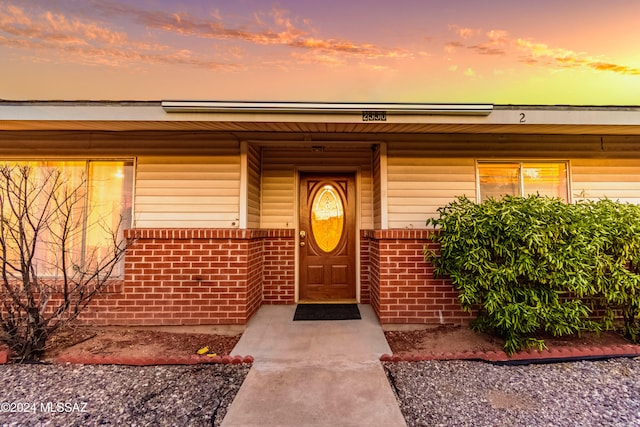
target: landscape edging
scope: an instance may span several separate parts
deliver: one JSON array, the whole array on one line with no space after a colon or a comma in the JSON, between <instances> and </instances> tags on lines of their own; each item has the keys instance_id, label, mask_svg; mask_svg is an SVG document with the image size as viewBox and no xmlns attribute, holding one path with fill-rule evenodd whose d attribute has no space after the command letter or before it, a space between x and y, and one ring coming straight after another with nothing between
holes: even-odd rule
<instances>
[{"instance_id":1,"label":"landscape edging","mask_svg":"<svg viewBox=\"0 0 640 427\"><path fill-rule=\"evenodd\" d=\"M387 362L410 362L432 360L472 360L503 364L549 363L556 362L623 357L635 357L640 356L640 345L626 344L606 347L563 347L543 350L531 349L519 352L509 356L503 351L467 351L451 353L420 353L398 354L384 354L380 357L380 361Z\"/></svg>"},{"instance_id":2,"label":"landscape edging","mask_svg":"<svg viewBox=\"0 0 640 427\"><path fill-rule=\"evenodd\" d=\"M255 359L251 356L242 356L238 355L232 356L216 356L212 357L204 355L172 356L140 356L132 357L114 356L91 355L87 356L60 356L53 359L52 361L57 364L107 365L147 366L162 365L184 365L207 364L232 364L236 365L243 364L252 364Z\"/></svg>"}]
</instances>

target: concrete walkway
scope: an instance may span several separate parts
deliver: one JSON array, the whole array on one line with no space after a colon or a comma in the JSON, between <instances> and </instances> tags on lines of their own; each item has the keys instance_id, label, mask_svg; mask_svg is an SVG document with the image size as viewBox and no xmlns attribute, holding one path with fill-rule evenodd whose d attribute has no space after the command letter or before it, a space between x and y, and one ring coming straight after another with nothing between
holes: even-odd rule
<instances>
[{"instance_id":1,"label":"concrete walkway","mask_svg":"<svg viewBox=\"0 0 640 427\"><path fill-rule=\"evenodd\" d=\"M362 320L330 321L292 321L296 306L263 306L251 320L232 354L254 356L254 364L222 423L222 427L281 426L336 426L343 427L378 426L393 427L406 425L379 360L380 355L391 352L372 308L367 305L359 305Z\"/></svg>"}]
</instances>

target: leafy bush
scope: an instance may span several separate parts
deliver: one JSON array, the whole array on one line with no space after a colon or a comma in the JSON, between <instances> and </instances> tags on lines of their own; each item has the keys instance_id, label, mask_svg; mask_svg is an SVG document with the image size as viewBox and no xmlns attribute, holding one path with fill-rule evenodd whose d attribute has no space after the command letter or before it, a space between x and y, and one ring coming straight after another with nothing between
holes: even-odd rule
<instances>
[{"instance_id":1,"label":"leafy bush","mask_svg":"<svg viewBox=\"0 0 640 427\"><path fill-rule=\"evenodd\" d=\"M612 327L615 314L621 313L623 321L623 332L625 336L635 342L640 342L640 206L636 205L618 203L608 200L587 204L588 210L592 223L590 224L594 245L597 245L597 251L594 255L596 262L596 270L594 275L595 283L598 293L597 301L605 311L603 322L608 329Z\"/></svg>"},{"instance_id":2,"label":"leafy bush","mask_svg":"<svg viewBox=\"0 0 640 427\"><path fill-rule=\"evenodd\" d=\"M636 341L639 335L638 320L640 296L640 277L637 272L640 261L640 207L608 201L567 204L558 199L530 196L525 198L508 196L500 200L491 200L477 204L463 197L438 210L441 217L426 222L440 229L432 238L440 244L439 255L425 248L425 258L434 264L436 276L448 275L459 292L459 300L466 310L479 308L479 315L472 325L475 329L494 332L505 338L505 351L510 354L524 347L545 345L536 336L543 332L557 336L611 328L616 310L623 312L625 334ZM605 315L600 322L592 318L595 309L601 310Z\"/></svg>"}]
</instances>

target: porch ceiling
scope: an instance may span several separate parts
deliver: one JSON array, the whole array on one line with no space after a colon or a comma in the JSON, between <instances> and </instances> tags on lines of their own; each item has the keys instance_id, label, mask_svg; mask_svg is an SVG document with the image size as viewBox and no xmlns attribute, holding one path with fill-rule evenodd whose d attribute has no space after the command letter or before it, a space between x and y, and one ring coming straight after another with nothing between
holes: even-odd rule
<instances>
[{"instance_id":1,"label":"porch ceiling","mask_svg":"<svg viewBox=\"0 0 640 427\"><path fill-rule=\"evenodd\" d=\"M106 131L205 131L259 134L269 133L320 134L368 134L380 136L386 134L497 134L615 135L640 135L640 107L582 107L560 106L493 106L487 113L444 111L433 112L402 110L382 110L392 104L366 104L368 109L387 112L385 121L363 121L362 111L350 110L327 110L291 111L271 108L244 110L169 112L162 102L86 102L0 101L0 130L15 131L61 130Z\"/></svg>"}]
</instances>

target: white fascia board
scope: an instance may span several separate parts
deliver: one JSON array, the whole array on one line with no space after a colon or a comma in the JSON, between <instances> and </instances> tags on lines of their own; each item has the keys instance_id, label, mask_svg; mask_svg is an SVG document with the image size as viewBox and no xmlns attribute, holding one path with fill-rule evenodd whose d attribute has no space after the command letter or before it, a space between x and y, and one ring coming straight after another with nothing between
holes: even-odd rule
<instances>
[{"instance_id":1,"label":"white fascia board","mask_svg":"<svg viewBox=\"0 0 640 427\"><path fill-rule=\"evenodd\" d=\"M0 130L3 121L19 123L92 122L136 123L169 122L305 122L312 123L329 121L337 123L363 123L362 111L387 111L385 124L442 124L515 125L534 128L538 126L553 125L588 126L640 126L640 107L558 107L506 106L486 104L406 104L384 103L292 103L172 101L121 104L117 103L31 102L0 102ZM219 110L206 110L204 104L215 104Z\"/></svg>"},{"instance_id":2,"label":"white fascia board","mask_svg":"<svg viewBox=\"0 0 640 427\"><path fill-rule=\"evenodd\" d=\"M0 104L0 121L6 120L23 121L106 121L161 121L167 119L166 114L159 105L124 105L95 103L87 105L70 103L40 103L36 104L30 103L6 106Z\"/></svg>"},{"instance_id":3,"label":"white fascia board","mask_svg":"<svg viewBox=\"0 0 640 427\"><path fill-rule=\"evenodd\" d=\"M534 108L523 106L524 107L501 108L497 108L488 119L486 123L497 124L544 125L574 125L578 126L582 125L625 126L636 126L640 125L640 108Z\"/></svg>"},{"instance_id":4,"label":"white fascia board","mask_svg":"<svg viewBox=\"0 0 640 427\"><path fill-rule=\"evenodd\" d=\"M434 104L412 103L317 103L295 102L240 102L218 101L176 101L168 100L162 102L163 109L168 113L289 113L318 114L343 114L369 112L385 112L391 114L424 115L473 115L488 116L493 110L493 104Z\"/></svg>"}]
</instances>

